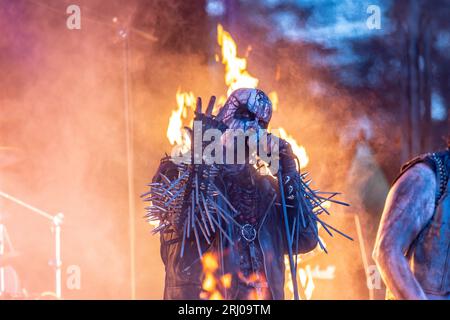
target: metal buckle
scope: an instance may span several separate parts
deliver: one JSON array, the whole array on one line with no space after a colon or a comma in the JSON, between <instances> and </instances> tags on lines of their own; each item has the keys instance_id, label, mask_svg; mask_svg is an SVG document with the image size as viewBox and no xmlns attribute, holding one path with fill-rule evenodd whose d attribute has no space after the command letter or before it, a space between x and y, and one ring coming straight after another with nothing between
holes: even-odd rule
<instances>
[{"instance_id":1,"label":"metal buckle","mask_svg":"<svg viewBox=\"0 0 450 320\"><path fill-rule=\"evenodd\" d=\"M244 239L248 242L251 242L255 240L256 238L257 232L255 228L251 225L250 224L246 224L241 227L241 234Z\"/></svg>"}]
</instances>

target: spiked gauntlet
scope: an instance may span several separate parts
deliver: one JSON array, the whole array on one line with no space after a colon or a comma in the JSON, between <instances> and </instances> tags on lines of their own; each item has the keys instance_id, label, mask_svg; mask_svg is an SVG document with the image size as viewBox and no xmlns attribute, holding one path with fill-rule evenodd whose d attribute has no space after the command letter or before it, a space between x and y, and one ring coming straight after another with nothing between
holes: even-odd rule
<instances>
[{"instance_id":1,"label":"spiked gauntlet","mask_svg":"<svg viewBox=\"0 0 450 320\"><path fill-rule=\"evenodd\" d=\"M183 256L185 242L192 240L197 243L198 253L202 255L200 243L204 241L209 245L218 230L232 243L232 240L222 227L223 223L236 223L233 217L236 210L221 192L215 184L215 180L221 170L221 165L210 163L203 158L199 159L193 144L191 148L191 162L176 164L167 156L161 160L159 169L150 185L150 191L142 195L146 201L151 201L151 205L147 209L147 219L151 221L159 221L159 226L154 229L153 233L162 232L171 229L181 235L182 243L181 256ZM208 110L212 110L211 101L205 114L201 113L198 103L194 121L201 121L201 135L208 129L217 129L222 132L226 131L226 126L212 116ZM220 196L226 205L220 207L217 200ZM202 140L202 154L207 144ZM192 133L191 142L195 141Z\"/></svg>"}]
</instances>

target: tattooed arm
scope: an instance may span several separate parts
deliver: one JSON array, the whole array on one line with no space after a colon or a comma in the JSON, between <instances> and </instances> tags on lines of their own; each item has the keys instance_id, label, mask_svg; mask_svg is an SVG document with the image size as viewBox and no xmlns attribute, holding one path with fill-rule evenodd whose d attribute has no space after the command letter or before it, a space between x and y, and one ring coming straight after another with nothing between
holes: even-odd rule
<instances>
[{"instance_id":1,"label":"tattooed arm","mask_svg":"<svg viewBox=\"0 0 450 320\"><path fill-rule=\"evenodd\" d=\"M432 217L435 205L436 178L434 172L424 164L417 164L403 174L391 189L388 195L378 232L373 256L381 273L383 279L387 287L397 299L428 299L412 272L407 260L406 255L410 246Z\"/></svg>"}]
</instances>

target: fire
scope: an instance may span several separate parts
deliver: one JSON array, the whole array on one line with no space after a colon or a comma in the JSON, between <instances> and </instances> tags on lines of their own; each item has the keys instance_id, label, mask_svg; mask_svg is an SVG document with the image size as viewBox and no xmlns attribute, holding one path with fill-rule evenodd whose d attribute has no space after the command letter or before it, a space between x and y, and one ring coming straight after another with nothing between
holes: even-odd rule
<instances>
[{"instance_id":1,"label":"fire","mask_svg":"<svg viewBox=\"0 0 450 320\"><path fill-rule=\"evenodd\" d=\"M195 110L195 103L196 99L193 92L180 92L179 88L176 94L177 109L173 110L169 120L167 131L167 137L171 145L186 145L189 139L187 135L183 134L183 127L184 123L183 119L187 119L189 109Z\"/></svg>"},{"instance_id":2,"label":"fire","mask_svg":"<svg viewBox=\"0 0 450 320\"><path fill-rule=\"evenodd\" d=\"M230 33L224 30L221 24L218 24L217 29L217 41L221 48L222 58L222 62L225 66L225 82L228 87L227 96L228 96L235 90L239 88L256 88L258 84L259 80L248 73L247 69L247 60L244 58L239 58L237 55L237 46Z\"/></svg>"},{"instance_id":3,"label":"fire","mask_svg":"<svg viewBox=\"0 0 450 320\"><path fill-rule=\"evenodd\" d=\"M217 30L217 41L221 49L221 58L215 54L215 60L222 63L225 67L225 83L228 87L227 92L227 97L235 90L239 88L257 88L259 80L247 71L247 59L238 56L236 43L229 32L225 31L222 25L218 23ZM177 108L173 110L169 120L167 131L167 138L172 146L182 146L183 153L190 145L190 137L183 129L184 125L191 123L193 112L189 113L190 110L194 110L196 98L193 92L181 92L179 88L176 94ZM217 258L213 253L206 253L202 258L202 262L204 275L201 298L219 300L224 298L222 292L231 286L232 277L230 273L220 276L216 274L219 266ZM298 144L297 140L282 127L278 131L280 137L288 142L292 147L294 154L298 157L300 164L300 169L304 168L308 165L309 159L305 148ZM278 110L279 100L276 90L267 94L272 102L274 112ZM227 98L224 96L220 96L214 112L215 115L219 107L224 104ZM300 271L298 273L301 278L306 273L306 284L311 283L310 272L304 273ZM292 288L292 280L288 274L286 286ZM314 288L309 284L309 293L305 297L310 297ZM255 292L249 298L257 299L261 297ZM154 225L158 225L159 221L154 221ZM289 263L284 262L289 268Z\"/></svg>"},{"instance_id":4,"label":"fire","mask_svg":"<svg viewBox=\"0 0 450 320\"><path fill-rule=\"evenodd\" d=\"M310 300L315 289L315 285L313 279L313 275L309 264L304 265L304 267L301 267L300 264L303 258L309 259L314 256L315 256L324 252L318 243L315 249L303 255L297 255L296 260L297 258L297 280L299 292L300 299ZM293 282L290 270L289 256L285 255L284 259L285 269L285 279L286 279L284 288L285 294L292 299L294 298ZM325 248L327 247L326 243L319 235L319 239ZM328 201L323 203L328 208L332 204ZM318 229L319 231L321 227L319 223Z\"/></svg>"},{"instance_id":5,"label":"fire","mask_svg":"<svg viewBox=\"0 0 450 320\"><path fill-rule=\"evenodd\" d=\"M202 289L206 291L207 292L215 292L216 284L216 280L213 274L214 273L206 272L205 275L205 277L202 284Z\"/></svg>"},{"instance_id":6,"label":"fire","mask_svg":"<svg viewBox=\"0 0 450 320\"><path fill-rule=\"evenodd\" d=\"M245 87L248 88L256 88L258 84L259 80L248 73L246 69L247 61L245 58L241 58L237 56L237 47L235 42L231 35L223 29L222 25L219 24L217 28L218 34L218 44L220 45L222 54L222 62L225 66L225 82L228 87L227 96L228 96L236 89ZM300 169L306 167L309 161L305 148L299 145L295 139L295 138L288 134L285 129L281 127L279 130L280 134L280 138L284 139L291 144L294 153L298 158L300 162ZM277 111L279 102L277 91L271 91L268 95L272 103L274 112ZM218 100L223 104L226 100L222 97Z\"/></svg>"},{"instance_id":7,"label":"fire","mask_svg":"<svg viewBox=\"0 0 450 320\"><path fill-rule=\"evenodd\" d=\"M225 288L227 289L231 287L231 284L232 278L231 274L226 274L221 277L221 283L224 287Z\"/></svg>"},{"instance_id":8,"label":"fire","mask_svg":"<svg viewBox=\"0 0 450 320\"><path fill-rule=\"evenodd\" d=\"M227 289L230 288L231 284L232 278L231 274L225 274L218 278L217 273L219 266L218 259L216 254L208 252L203 255L201 260L203 268L203 272L204 278L202 284L202 292L200 298L204 299L215 300L223 300L224 298L222 292Z\"/></svg>"},{"instance_id":9,"label":"fire","mask_svg":"<svg viewBox=\"0 0 450 320\"><path fill-rule=\"evenodd\" d=\"M298 287L300 299L309 300L311 299L315 286L310 266L306 265L304 268L297 266L297 275L298 279L295 280L301 285ZM290 294L290 298L293 299L294 295L292 276L291 276L289 260L288 256L285 256L285 261L284 261L286 268L285 273L286 281L285 286L285 290ZM300 256L297 256L297 264L299 265L301 258Z\"/></svg>"},{"instance_id":10,"label":"fire","mask_svg":"<svg viewBox=\"0 0 450 320\"><path fill-rule=\"evenodd\" d=\"M304 147L298 144L295 138L288 134L284 128L280 127L279 132L280 138L286 140L291 146L294 153L298 158L300 163L300 168L296 169L301 169L305 168L308 164L309 162L309 158Z\"/></svg>"},{"instance_id":11,"label":"fire","mask_svg":"<svg viewBox=\"0 0 450 320\"><path fill-rule=\"evenodd\" d=\"M169 120L167 131L167 137L171 145L180 147L178 150L183 153L189 150L191 145L190 140L190 135L182 128L185 124L188 114L189 109L195 110L195 103L196 99L193 92L182 92L178 88L176 95L177 109L173 110ZM154 227L158 227L160 223L158 219L153 221L149 221L149 224Z\"/></svg>"},{"instance_id":12,"label":"fire","mask_svg":"<svg viewBox=\"0 0 450 320\"><path fill-rule=\"evenodd\" d=\"M217 30L217 40L221 50L222 57L221 61L225 67L225 82L228 87L227 96L228 96L235 90L242 87L251 88L256 88L259 82L257 78L249 74L247 70L247 58L242 58L237 56L237 45L230 33L224 30L222 25L218 23ZM177 109L173 110L169 122L167 133L167 137L171 145L178 145L188 149L190 145L189 136L183 132L183 126L187 119L189 110L194 110L196 98L193 92L182 92L178 89L176 95ZM280 127L279 132L280 138L284 139L291 144L294 153L298 158L300 162L300 169L305 168L308 164L309 160L305 148L298 144L297 140L282 127ZM273 104L273 111L278 110L279 99L276 91L273 91L268 94ZM220 96L216 108L225 103L226 97Z\"/></svg>"},{"instance_id":13,"label":"fire","mask_svg":"<svg viewBox=\"0 0 450 320\"><path fill-rule=\"evenodd\" d=\"M268 94L268 96L269 98L272 103L272 107L274 112L278 110L278 106L279 102L278 95L276 91L273 91Z\"/></svg>"},{"instance_id":14,"label":"fire","mask_svg":"<svg viewBox=\"0 0 450 320\"><path fill-rule=\"evenodd\" d=\"M202 258L202 262L204 271L207 271L212 273L216 271L218 269L219 265L217 259L217 257L212 253L205 253Z\"/></svg>"},{"instance_id":15,"label":"fire","mask_svg":"<svg viewBox=\"0 0 450 320\"><path fill-rule=\"evenodd\" d=\"M266 300L271 297L270 296L270 292L268 288L269 287L262 286L259 288L255 288L251 290L247 296L247 300ZM238 278L244 283L253 283L259 285L263 283L267 283L267 281L264 275L265 274L256 273L252 273L246 277L242 272L238 272Z\"/></svg>"}]
</instances>

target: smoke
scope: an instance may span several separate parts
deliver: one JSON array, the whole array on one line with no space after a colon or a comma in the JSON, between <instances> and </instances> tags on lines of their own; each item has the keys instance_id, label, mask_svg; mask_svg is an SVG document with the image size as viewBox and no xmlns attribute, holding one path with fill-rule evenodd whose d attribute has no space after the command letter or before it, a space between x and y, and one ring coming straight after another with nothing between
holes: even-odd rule
<instances>
[{"instance_id":1,"label":"smoke","mask_svg":"<svg viewBox=\"0 0 450 320\"><path fill-rule=\"evenodd\" d=\"M1 22L7 36L0 41L3 55L1 61L3 74L1 102L1 144L21 149L25 156L20 163L2 170L2 190L51 214L64 213L63 236L63 290L65 297L108 297L125 298L129 296L128 271L127 197L125 147L121 61L122 47L114 42L115 33L87 22L80 31L69 31L65 24L65 7L57 14L29 1L2 1ZM6 211L10 212L4 224L16 232L10 232L16 250L22 253L18 261L19 276L27 281L23 284L32 295L54 289L52 271L46 260L53 259L53 241L50 227L51 223L18 206L4 201ZM66 269L71 265L79 266L81 271L81 290L70 290L66 286ZM39 255L36 248L43 248Z\"/></svg>"},{"instance_id":2,"label":"smoke","mask_svg":"<svg viewBox=\"0 0 450 320\"><path fill-rule=\"evenodd\" d=\"M150 227L142 220L143 206L139 197L158 166L159 159L171 149L166 137L167 122L172 110L176 107L175 94L178 88L206 98L212 95L225 95L226 89L223 78L223 65L214 61L214 53L218 53L215 23L202 23L202 33L192 34L192 30L182 33L182 42L175 35L183 31L182 25L194 23L182 15L168 18L177 21L162 26L157 22L165 20L160 10L153 9L140 17L139 1L129 1L127 5L114 1L82 1L82 30L67 30L66 25L66 2L47 1L40 7L33 1L14 1L0 0L0 26L5 36L0 39L0 63L2 72L0 100L0 146L12 146L21 149L24 155L18 164L0 169L0 189L51 213L64 212L63 239L63 293L66 298L130 298L130 257L127 168L124 104L124 40L119 37L120 25L134 16L140 23L134 24L137 29L129 33L128 70L130 77L129 87L134 150L133 169L135 212L136 272L137 298L162 298L164 269L159 256L159 239L149 234ZM260 80L260 88L267 92L278 91L279 109L274 113L271 128L283 127L306 148L310 161L307 169L314 179L313 184L323 190L343 191L342 199L351 201L352 209L340 209L333 205L331 211L336 213L328 221L354 237L356 242L324 237L330 248L331 255L319 258L323 266L334 264L340 269L341 287L346 285L349 298L367 298L367 293L353 214L359 214L368 240L378 219L367 216L360 188L374 175L374 171L351 168L364 168L364 162L355 164L356 150L363 144L372 148L386 144L382 133L393 120L376 115L367 116L374 98L356 99L336 85L330 72L314 69L307 59L308 48L283 44L272 45L264 42L264 34L241 35L231 32L237 36L241 57L251 44L248 71ZM6 201L2 201L6 214L5 221L17 250L23 252L17 268L28 291L38 294L53 287L52 269L46 263L52 256L52 237L48 223L28 211ZM65 284L67 277L65 271L69 265L78 265L81 271L81 290L70 290ZM317 297L338 298L338 292L317 292ZM178 9L167 3L169 12L163 14L169 15ZM394 142L396 133L386 139ZM370 240L367 244L370 253Z\"/></svg>"}]
</instances>

